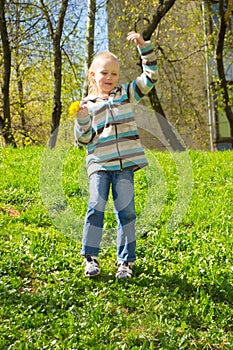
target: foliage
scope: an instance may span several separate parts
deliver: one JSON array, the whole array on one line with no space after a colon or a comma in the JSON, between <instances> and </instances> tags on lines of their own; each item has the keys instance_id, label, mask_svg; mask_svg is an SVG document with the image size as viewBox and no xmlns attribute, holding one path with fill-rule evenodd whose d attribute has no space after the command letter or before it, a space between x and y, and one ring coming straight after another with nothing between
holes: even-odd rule
<instances>
[{"instance_id":1,"label":"foliage","mask_svg":"<svg viewBox=\"0 0 233 350\"><path fill-rule=\"evenodd\" d=\"M209 136L209 126L214 134L215 120L208 121L208 104L211 105L211 111L214 117L214 105L206 98L211 84L215 79L213 72L217 73L216 63L214 59L219 30L219 14L214 14L208 11L202 12L202 0L191 1L181 0L176 2L162 20L158 30L153 34L151 39L153 44L158 50L159 78L156 88L162 110L166 116L177 129L180 134L184 136L189 146L199 149L208 148L210 143ZM139 9L137 0L125 1L114 7L109 4L109 31L110 49L119 56L122 63L122 80L132 79L139 72L138 67L140 65L137 57L136 49L132 49L125 41L126 33L135 29L142 32L152 23L157 13L158 6L166 2L155 0L150 2L141 0ZM225 71L231 74L232 56L232 29L229 25L224 42L224 57ZM205 34L210 32L210 25L213 21L215 28L213 33L205 39ZM232 91L230 82L227 86L231 100ZM206 63L209 59L211 71L206 73L207 68ZM216 7L217 2L204 1ZM210 46L211 40L214 45ZM227 3L225 0L220 3ZM113 4L118 2L113 0Z\"/></svg>"},{"instance_id":2,"label":"foliage","mask_svg":"<svg viewBox=\"0 0 233 350\"><path fill-rule=\"evenodd\" d=\"M233 122L232 99L232 89L233 73L232 69L233 65L232 56L233 43L232 39L233 27L232 25L233 1L221 1L214 4L207 2L209 5L209 17L211 20L210 36L209 40L211 43L211 47L213 51L211 57L212 61L214 57L216 68L214 74L218 76L212 76L212 88L215 101L216 114L219 122L217 129L216 136L217 142L221 135L220 119L221 119L219 111L223 112L228 122L230 132L223 136L230 138L228 140L233 144ZM215 100L215 93L219 96Z\"/></svg>"},{"instance_id":3,"label":"foliage","mask_svg":"<svg viewBox=\"0 0 233 350\"><path fill-rule=\"evenodd\" d=\"M159 100L167 117L177 129L181 135L185 135L188 144L192 144L192 148L208 147L209 141L209 132L207 122L207 113L205 71L205 53L212 57L210 61L212 68L214 63L213 54L216 50L219 30L220 14L208 12L207 25L211 22L212 31L206 43L204 35L203 16L201 9L202 1L198 0L187 3L185 0L175 2L160 24L159 30L152 37L153 45L158 44L160 80L157 86ZM53 103L53 92L52 88L54 77L52 72L54 68L52 42L47 33L46 24L37 0L23 2L6 0L6 13L7 29L10 42L12 59L10 102L12 125L17 145L39 144L45 142L49 136ZM62 84L62 120L68 119L68 107L71 102L81 98L81 89L85 75L83 70L85 31L87 12L87 1L69 1L61 42L63 59ZM135 29L142 32L153 19L154 11L162 4L170 1L141 1L139 9L137 1L122 1L113 6L114 0L105 2L109 4L109 35L110 49L118 55L122 63L122 80L127 80L133 77L138 67L136 49L132 49L125 41L126 32ZM97 0L95 35L95 52L102 51L108 46L106 42L107 20L104 0ZM224 7L226 11L228 24L224 44L224 59L225 69L230 75L232 44L232 22L229 17L232 1L228 1L228 7ZM51 17L51 22L55 28L60 6L59 1L45 0L45 5ZM223 90L216 76L217 72L214 67L213 78L219 88L216 103L223 112L225 107ZM229 107L232 101L232 86L229 82L227 86L229 93ZM0 59L0 73L3 73L3 60ZM212 4L212 1L205 1L206 4ZM2 46L0 46L0 52L2 55Z\"/></svg>"},{"instance_id":4,"label":"foliage","mask_svg":"<svg viewBox=\"0 0 233 350\"><path fill-rule=\"evenodd\" d=\"M46 31L46 24L39 6L38 1L24 2L16 2L12 1L6 3L6 17L8 34L11 40L12 62L10 94L11 114L13 132L16 138L17 145L39 144L45 142L49 136L53 106L53 80L54 82L53 69L54 65L52 43ZM62 90L63 120L68 117L68 107L71 101L80 97L81 95L80 87L82 83L82 65L84 49L82 43L84 39L82 28L85 24L85 3L78 1L69 6L65 23L61 45L62 50L63 68L62 74L63 80L61 88ZM59 2L50 1L46 1L45 5L52 14L50 19L55 26L59 7ZM19 81L21 85L21 89L19 92Z\"/></svg>"},{"instance_id":5,"label":"foliage","mask_svg":"<svg viewBox=\"0 0 233 350\"><path fill-rule=\"evenodd\" d=\"M53 100L54 96L53 86L54 82L53 72L55 63L52 37L48 35L47 25L38 0L28 1L13 1L6 0L5 5L7 32L9 37L12 57L10 91L10 103L13 135L15 136L17 145L44 144L49 137L51 126L51 117L54 106ZM78 1L69 1L64 24L61 41L62 59L62 84L61 89L62 101L62 121L69 117L68 108L71 102L81 98L84 75L83 67L85 50L85 31L87 12L87 1L76 0ZM104 1L97 0L96 18L98 22L95 27L97 38L95 44L95 50L100 50L106 47L106 16L103 16L104 8ZM56 28L61 2L47 0L42 2L50 18L51 27ZM0 74L3 74L3 59L0 59ZM0 44L0 53L3 57L3 48ZM0 101L4 97L0 94ZM2 106L0 112L2 116Z\"/></svg>"},{"instance_id":6,"label":"foliage","mask_svg":"<svg viewBox=\"0 0 233 350\"><path fill-rule=\"evenodd\" d=\"M157 50L159 69L159 80L156 86L158 96L165 115L177 129L180 134L185 136L192 148L200 148L208 144L208 129L206 126L207 115L205 86L204 57L204 38L202 13L198 1L189 2L185 1L176 1L170 10L162 20L158 29L152 36L151 40L153 45ZM131 49L127 43L125 45L125 35L129 29L135 29L143 33L146 27L153 22L153 18L159 5L159 1L150 2L146 1L140 1L140 11L138 10L136 1L127 1L114 11L109 10L110 23L114 23L114 27L109 31L110 43L110 49L117 54L122 62L123 76L126 80L135 76L137 70L138 62L137 54L135 49ZM112 21L115 16L116 20Z\"/></svg>"},{"instance_id":7,"label":"foliage","mask_svg":"<svg viewBox=\"0 0 233 350\"><path fill-rule=\"evenodd\" d=\"M134 279L120 283L115 280L115 245L103 246L100 256L102 274L95 281L83 278L83 267L80 255L80 241L56 229L41 200L39 183L40 169L44 148L32 147L20 149L0 149L1 194L0 203L1 249L1 309L0 349L7 349L176 349L230 349L233 343L232 274L233 264L232 255L233 235L232 218L233 152L210 153L206 152L188 152L192 162L194 182L192 199L186 215L177 228L167 233L165 228L177 196L178 175L173 155L167 152L152 152L158 170L151 172L158 182L160 188L165 194L161 213L148 228L146 215L144 221L144 236L138 231L137 254ZM87 193L81 181L87 181L81 170L84 166L84 150L70 148L63 165L63 187L65 196L76 212L84 218ZM143 170L136 173L136 205L139 217L143 211L144 203L148 194L148 178ZM115 220L110 210L106 218L108 226ZM166 192L162 181L166 182Z\"/></svg>"}]
</instances>

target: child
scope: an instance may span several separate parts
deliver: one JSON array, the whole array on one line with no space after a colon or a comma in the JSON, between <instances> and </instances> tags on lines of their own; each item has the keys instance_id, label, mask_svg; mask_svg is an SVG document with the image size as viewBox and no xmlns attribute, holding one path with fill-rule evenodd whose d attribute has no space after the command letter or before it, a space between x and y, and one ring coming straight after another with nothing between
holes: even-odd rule
<instances>
[{"instance_id":1,"label":"child","mask_svg":"<svg viewBox=\"0 0 233 350\"><path fill-rule=\"evenodd\" d=\"M82 254L85 258L85 277L93 277L99 275L100 271L98 256L101 241L105 208L108 198L110 188L111 186L118 228L117 233L117 262L118 270L116 274L116 278L131 278L133 262L136 260L135 251L136 246L135 229L134 182L134 171L148 165L140 142L139 136L131 105L139 102L143 96L151 90L157 78L157 63L153 48L149 42L145 42L141 35L135 32L128 32L127 40L135 42L137 46L142 59L143 73L131 83L118 86L118 82L120 75L120 65L116 56L109 52L101 53L95 57L89 71L90 88L88 97L83 100L75 122L75 135L79 143L86 146L87 152L86 166L89 178L89 185L90 195L83 233L82 248Z\"/></svg>"}]
</instances>

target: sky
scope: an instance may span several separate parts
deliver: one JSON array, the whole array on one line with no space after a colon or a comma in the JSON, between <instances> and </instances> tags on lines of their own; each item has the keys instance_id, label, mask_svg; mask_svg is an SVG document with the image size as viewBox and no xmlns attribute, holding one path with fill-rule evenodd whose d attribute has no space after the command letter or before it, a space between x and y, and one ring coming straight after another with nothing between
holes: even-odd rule
<instances>
[{"instance_id":1,"label":"sky","mask_svg":"<svg viewBox=\"0 0 233 350\"><path fill-rule=\"evenodd\" d=\"M99 6L99 9L96 14L95 36L95 54L108 50L108 22L107 18L108 18L107 14L107 10L105 5L106 1L101 0L97 0L97 9Z\"/></svg>"}]
</instances>

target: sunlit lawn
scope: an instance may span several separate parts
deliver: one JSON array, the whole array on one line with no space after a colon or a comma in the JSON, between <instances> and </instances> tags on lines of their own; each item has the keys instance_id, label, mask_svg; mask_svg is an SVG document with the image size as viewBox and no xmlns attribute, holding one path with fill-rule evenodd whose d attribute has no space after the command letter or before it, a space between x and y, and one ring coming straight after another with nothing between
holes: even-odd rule
<instances>
[{"instance_id":1,"label":"sunlit lawn","mask_svg":"<svg viewBox=\"0 0 233 350\"><path fill-rule=\"evenodd\" d=\"M82 260L80 256L82 225L85 214L88 195L87 181L84 164L85 152L81 150L71 148L60 160L48 164L42 148L8 149L0 149L0 213L1 247L0 349L165 349L233 349L233 229L232 220L233 190L233 152L191 152L174 156L167 152L148 152L150 167L135 174L136 208L138 216L137 237L137 260L133 279L119 283L115 277L116 268L115 241L115 220L111 203L107 209L104 238L100 259L102 273L96 280L84 279ZM46 180L53 173L54 178Z\"/></svg>"}]
</instances>

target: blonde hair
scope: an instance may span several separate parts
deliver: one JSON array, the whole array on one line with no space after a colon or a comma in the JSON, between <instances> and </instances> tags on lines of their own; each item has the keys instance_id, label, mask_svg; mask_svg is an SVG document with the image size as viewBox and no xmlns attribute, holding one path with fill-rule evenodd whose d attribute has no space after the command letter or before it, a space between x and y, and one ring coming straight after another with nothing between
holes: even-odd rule
<instances>
[{"instance_id":1,"label":"blonde hair","mask_svg":"<svg viewBox=\"0 0 233 350\"><path fill-rule=\"evenodd\" d=\"M110 52L103 52L97 55L96 55L92 62L92 64L90 65L88 77L89 84L88 89L88 94L91 94L98 95L98 91L97 86L95 81L91 75L91 72L95 72L96 68L98 65L99 60L104 59L109 59L117 62L119 65L120 67L120 63L117 57L117 56Z\"/></svg>"}]
</instances>

